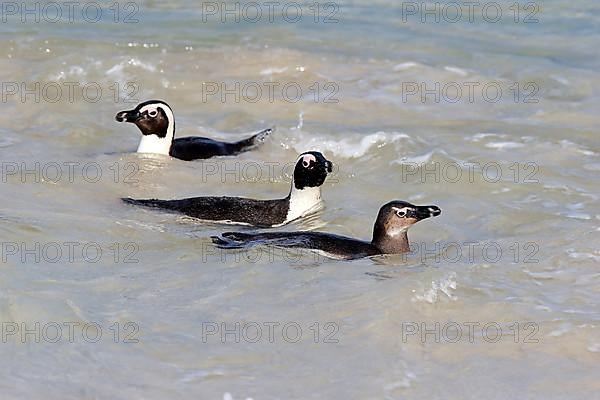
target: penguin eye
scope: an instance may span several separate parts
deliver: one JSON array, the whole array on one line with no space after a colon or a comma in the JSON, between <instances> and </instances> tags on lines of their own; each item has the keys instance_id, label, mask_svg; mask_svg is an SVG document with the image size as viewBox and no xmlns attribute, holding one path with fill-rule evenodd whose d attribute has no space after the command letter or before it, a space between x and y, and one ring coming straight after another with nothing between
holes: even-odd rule
<instances>
[{"instance_id":1,"label":"penguin eye","mask_svg":"<svg viewBox=\"0 0 600 400\"><path fill-rule=\"evenodd\" d=\"M156 110L150 110L152 111L148 111L150 112L148 113L150 117L156 117L158 115L158 111Z\"/></svg>"},{"instance_id":2,"label":"penguin eye","mask_svg":"<svg viewBox=\"0 0 600 400\"><path fill-rule=\"evenodd\" d=\"M310 166L310 162L306 160L303 160L302 165L306 168L308 168Z\"/></svg>"},{"instance_id":3,"label":"penguin eye","mask_svg":"<svg viewBox=\"0 0 600 400\"><path fill-rule=\"evenodd\" d=\"M396 215L401 218L403 218L407 216L407 212L406 208L402 208L404 209L397 209L396 211Z\"/></svg>"}]
</instances>

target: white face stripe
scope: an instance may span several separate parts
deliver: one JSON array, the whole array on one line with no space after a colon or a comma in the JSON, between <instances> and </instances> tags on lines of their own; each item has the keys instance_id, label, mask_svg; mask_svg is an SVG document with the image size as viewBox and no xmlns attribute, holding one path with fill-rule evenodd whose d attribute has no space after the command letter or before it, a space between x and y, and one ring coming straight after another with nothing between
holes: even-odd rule
<instances>
[{"instance_id":1,"label":"white face stripe","mask_svg":"<svg viewBox=\"0 0 600 400\"><path fill-rule=\"evenodd\" d=\"M400 213L404 212L405 216L411 208L409 207L398 208L396 207L392 207L392 209L396 211L397 214Z\"/></svg>"},{"instance_id":2,"label":"white face stripe","mask_svg":"<svg viewBox=\"0 0 600 400\"><path fill-rule=\"evenodd\" d=\"M158 109L159 105L157 104L158 105L149 104L151 105L147 105L140 109L140 114L142 114L146 112L152 116L156 116L157 111L158 113Z\"/></svg>"},{"instance_id":3,"label":"white face stripe","mask_svg":"<svg viewBox=\"0 0 600 400\"><path fill-rule=\"evenodd\" d=\"M145 106L140 109L140 113L142 113L146 111L155 110L157 109L158 105L158 103L154 104L150 104Z\"/></svg>"},{"instance_id":4,"label":"white face stripe","mask_svg":"<svg viewBox=\"0 0 600 400\"><path fill-rule=\"evenodd\" d=\"M315 156L311 154L303 154L305 155L301 155L298 159L298 161L302 160L303 166L307 167L309 166L311 162L317 162L317 160Z\"/></svg>"},{"instance_id":5,"label":"white face stripe","mask_svg":"<svg viewBox=\"0 0 600 400\"><path fill-rule=\"evenodd\" d=\"M409 226L410 225L408 225L404 226L392 227L387 231L387 235L391 237L396 237L403 234L408 230ZM414 209L411 207L406 207L400 208L396 207L392 207L392 208L395 212L397 217L402 219L405 218L408 213L408 211ZM404 216L402 218L399 214L404 212ZM407 223L410 221L401 220L404 221L401 223Z\"/></svg>"},{"instance_id":6,"label":"white face stripe","mask_svg":"<svg viewBox=\"0 0 600 400\"><path fill-rule=\"evenodd\" d=\"M170 107L163 103L153 103L145 106L140 109L139 112L141 114L145 112L151 113L154 112L158 112L158 108L161 108L165 113L169 122L169 126L171 126L174 121L174 115Z\"/></svg>"}]
</instances>

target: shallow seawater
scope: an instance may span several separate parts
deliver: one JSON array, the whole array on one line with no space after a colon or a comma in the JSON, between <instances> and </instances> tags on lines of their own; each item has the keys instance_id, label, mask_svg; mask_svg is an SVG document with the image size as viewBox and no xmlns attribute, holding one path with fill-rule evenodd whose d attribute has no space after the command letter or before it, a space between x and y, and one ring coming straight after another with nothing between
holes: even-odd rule
<instances>
[{"instance_id":1,"label":"shallow seawater","mask_svg":"<svg viewBox=\"0 0 600 400\"><path fill-rule=\"evenodd\" d=\"M2 171L0 197L2 358L7 361L0 378L3 399L42 398L81 399L269 399L288 398L413 399L565 399L600 398L600 144L598 137L600 94L598 5L588 1L543 1L538 10L521 8L517 23L509 1L498 1L504 17L492 24L477 9L474 20L421 22L421 15L403 15L402 2L352 0L327 9L322 2L316 23L313 2L300 3L304 17L294 24L278 15L269 23L266 5L261 21L225 21L193 1L140 1L134 9L121 2L117 24L104 3L104 17L96 24L81 19L22 23L18 13L0 23L0 78L3 83L0 128ZM316 216L278 230L316 229L369 240L379 206L393 199L440 206L443 215L419 223L410 230L412 254L341 262L310 254L262 248L224 253L214 247L209 237L236 227L201 224L181 216L134 208L119 202L123 196L168 198L225 194L264 198L287 195L291 162L304 150L319 150L337 166L322 189L326 208ZM263 147L236 157L190 162L134 154L140 136L135 127L114 122L115 114L151 97L169 101L177 116L177 136L204 135L229 141L273 125L277 130ZM323 23L328 14L338 23ZM527 15L539 22L523 23Z\"/></svg>"}]
</instances>

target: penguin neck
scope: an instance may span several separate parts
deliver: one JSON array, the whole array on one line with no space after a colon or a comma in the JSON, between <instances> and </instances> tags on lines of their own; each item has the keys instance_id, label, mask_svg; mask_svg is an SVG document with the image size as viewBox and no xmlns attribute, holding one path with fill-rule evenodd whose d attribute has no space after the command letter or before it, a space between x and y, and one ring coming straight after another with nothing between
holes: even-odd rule
<instances>
[{"instance_id":1,"label":"penguin neck","mask_svg":"<svg viewBox=\"0 0 600 400\"><path fill-rule=\"evenodd\" d=\"M149 134L147 135L143 134L137 150L138 153L151 153L156 154L169 155L174 138L175 130L175 121L173 113L170 109L164 108L166 114L169 122L165 137L160 137L155 134Z\"/></svg>"},{"instance_id":2,"label":"penguin neck","mask_svg":"<svg viewBox=\"0 0 600 400\"><path fill-rule=\"evenodd\" d=\"M291 221L318 210L322 207L321 190L320 186L318 187L306 187L302 189L296 189L293 180L290 192L287 198L289 201L289 207L286 221Z\"/></svg>"},{"instance_id":3,"label":"penguin neck","mask_svg":"<svg viewBox=\"0 0 600 400\"><path fill-rule=\"evenodd\" d=\"M170 141L166 138L160 138L155 135L144 135L141 140L138 147L137 152L140 153L151 153L156 154L169 155L172 142L172 138Z\"/></svg>"},{"instance_id":4,"label":"penguin neck","mask_svg":"<svg viewBox=\"0 0 600 400\"><path fill-rule=\"evenodd\" d=\"M385 232L376 228L374 231L373 238L371 244L378 248L383 254L399 254L409 252L410 248L407 232L408 229L405 229L391 233L389 232Z\"/></svg>"}]
</instances>

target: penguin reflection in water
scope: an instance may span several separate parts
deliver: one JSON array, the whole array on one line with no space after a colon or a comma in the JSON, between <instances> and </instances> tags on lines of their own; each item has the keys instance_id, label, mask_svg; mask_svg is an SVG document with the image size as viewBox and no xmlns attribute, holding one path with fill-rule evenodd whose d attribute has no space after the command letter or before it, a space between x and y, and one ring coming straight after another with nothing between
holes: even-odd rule
<instances>
[{"instance_id":1,"label":"penguin reflection in water","mask_svg":"<svg viewBox=\"0 0 600 400\"><path fill-rule=\"evenodd\" d=\"M158 100L151 100L140 104L133 110L119 112L115 117L118 122L126 122L135 124L143 135L137 150L138 153L147 153L168 155L172 157L186 161L211 158L217 156L230 156L254 149L264 142L274 129L266 129L246 139L231 143L218 141L202 137L187 137L175 139L175 118L171 107L165 102Z\"/></svg>"},{"instance_id":2,"label":"penguin reflection in water","mask_svg":"<svg viewBox=\"0 0 600 400\"><path fill-rule=\"evenodd\" d=\"M402 201L392 201L381 207L375 223L371 242L320 232L277 232L249 233L231 232L223 233L221 237L213 236L212 240L219 248L228 249L239 249L264 244L284 248L307 249L324 255L331 258L348 260L384 254L399 254L409 252L410 249L407 232L410 227L421 220L440 215L442 210L436 206L418 206Z\"/></svg>"},{"instance_id":3,"label":"penguin reflection in water","mask_svg":"<svg viewBox=\"0 0 600 400\"><path fill-rule=\"evenodd\" d=\"M300 155L294 168L290 192L286 198L273 200L260 200L237 197L198 197L175 200L160 200L156 199L140 200L128 198L121 199L130 204L161 209L184 214L202 220L220 223L250 225L260 227L273 227L280 226L319 210L322 205L321 188L328 174L332 172L333 164L320 153L315 151L310 151Z\"/></svg>"}]
</instances>

